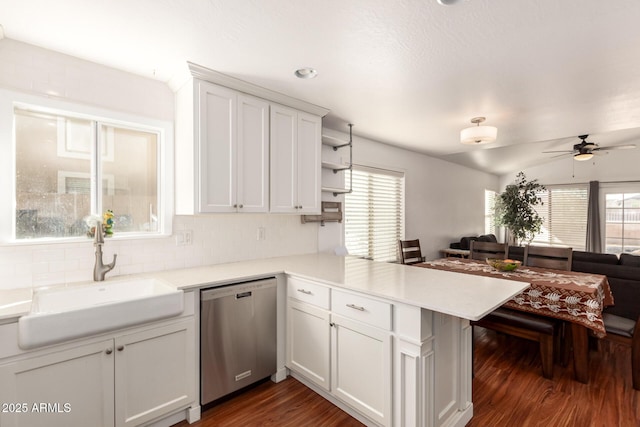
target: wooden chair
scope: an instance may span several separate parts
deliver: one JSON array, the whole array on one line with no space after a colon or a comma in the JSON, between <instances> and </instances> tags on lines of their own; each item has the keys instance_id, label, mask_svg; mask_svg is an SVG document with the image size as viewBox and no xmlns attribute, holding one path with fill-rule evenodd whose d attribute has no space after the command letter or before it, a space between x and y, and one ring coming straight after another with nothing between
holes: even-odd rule
<instances>
[{"instance_id":1,"label":"wooden chair","mask_svg":"<svg viewBox=\"0 0 640 427\"><path fill-rule=\"evenodd\" d=\"M553 376L554 354L554 339L557 335L558 327L557 322L553 319L535 315L503 307L499 307L478 321L471 322L472 326L478 326L496 331L505 334L529 340L538 342L541 359L543 376L551 380Z\"/></svg>"},{"instance_id":2,"label":"wooden chair","mask_svg":"<svg viewBox=\"0 0 640 427\"><path fill-rule=\"evenodd\" d=\"M612 314L604 313L603 318L604 324L607 334L603 339L607 340L631 347L632 382L634 390L640 390L640 317L635 320Z\"/></svg>"},{"instance_id":3,"label":"wooden chair","mask_svg":"<svg viewBox=\"0 0 640 427\"><path fill-rule=\"evenodd\" d=\"M549 268L553 269L569 271L571 270L572 262L572 256L573 252L572 248L567 248L540 246L532 246L530 245L525 247L524 260L524 265L535 267Z\"/></svg>"},{"instance_id":4,"label":"wooden chair","mask_svg":"<svg viewBox=\"0 0 640 427\"><path fill-rule=\"evenodd\" d=\"M472 322L473 326L479 326L506 334L529 340L538 342L542 366L543 376L549 379L553 378L554 348L559 346L558 340L560 328L559 322L554 319L504 307L500 307L478 321ZM486 256L480 253L473 259L480 259L499 256ZM560 265L555 257L547 257L554 263L555 268ZM504 249L504 257L508 256L508 249ZM567 270L570 270L571 264L570 258ZM472 253L476 242L472 242ZM527 259L527 248L523 259ZM502 252L494 254L500 256ZM541 263L536 265L543 266Z\"/></svg>"},{"instance_id":5,"label":"wooden chair","mask_svg":"<svg viewBox=\"0 0 640 427\"><path fill-rule=\"evenodd\" d=\"M426 259L422 256L420 244L419 239L413 240L399 240L398 246L401 263L408 265L424 262Z\"/></svg>"},{"instance_id":6,"label":"wooden chair","mask_svg":"<svg viewBox=\"0 0 640 427\"><path fill-rule=\"evenodd\" d=\"M492 242L472 241L470 243L470 250L469 259L480 260L484 261L489 258L507 259L508 255L508 245L506 244Z\"/></svg>"}]
</instances>

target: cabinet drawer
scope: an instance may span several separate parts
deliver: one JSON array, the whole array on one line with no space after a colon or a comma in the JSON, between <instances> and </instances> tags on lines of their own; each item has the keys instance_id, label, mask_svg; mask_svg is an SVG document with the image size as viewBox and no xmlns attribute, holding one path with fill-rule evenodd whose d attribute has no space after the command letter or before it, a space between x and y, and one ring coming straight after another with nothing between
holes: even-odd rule
<instances>
[{"instance_id":1,"label":"cabinet drawer","mask_svg":"<svg viewBox=\"0 0 640 427\"><path fill-rule=\"evenodd\" d=\"M288 277L287 283L288 297L296 299L300 301L315 305L328 310L330 305L330 289L327 287L307 280L294 277Z\"/></svg>"},{"instance_id":2,"label":"cabinet drawer","mask_svg":"<svg viewBox=\"0 0 640 427\"><path fill-rule=\"evenodd\" d=\"M388 303L372 299L361 295L344 292L333 289L332 304L331 311L342 316L369 324L373 326L387 330L392 330L392 305Z\"/></svg>"}]
</instances>

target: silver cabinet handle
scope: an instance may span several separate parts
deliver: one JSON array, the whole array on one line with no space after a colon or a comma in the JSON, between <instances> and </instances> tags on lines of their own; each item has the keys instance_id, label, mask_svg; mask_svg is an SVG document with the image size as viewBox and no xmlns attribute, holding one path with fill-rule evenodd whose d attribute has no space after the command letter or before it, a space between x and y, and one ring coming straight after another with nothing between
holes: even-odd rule
<instances>
[{"instance_id":1,"label":"silver cabinet handle","mask_svg":"<svg viewBox=\"0 0 640 427\"><path fill-rule=\"evenodd\" d=\"M117 347L117 351L123 351L124 349L124 345L121 345Z\"/></svg>"},{"instance_id":2,"label":"silver cabinet handle","mask_svg":"<svg viewBox=\"0 0 640 427\"><path fill-rule=\"evenodd\" d=\"M358 306L354 304L346 304L347 307L360 311L365 311L365 308L361 306Z\"/></svg>"},{"instance_id":3,"label":"silver cabinet handle","mask_svg":"<svg viewBox=\"0 0 640 427\"><path fill-rule=\"evenodd\" d=\"M105 350L105 352L108 356L109 355L111 354L113 350L112 348L109 348Z\"/></svg>"},{"instance_id":4,"label":"silver cabinet handle","mask_svg":"<svg viewBox=\"0 0 640 427\"><path fill-rule=\"evenodd\" d=\"M312 293L313 292L303 289L297 289L297 291L302 293L304 294L311 295Z\"/></svg>"}]
</instances>

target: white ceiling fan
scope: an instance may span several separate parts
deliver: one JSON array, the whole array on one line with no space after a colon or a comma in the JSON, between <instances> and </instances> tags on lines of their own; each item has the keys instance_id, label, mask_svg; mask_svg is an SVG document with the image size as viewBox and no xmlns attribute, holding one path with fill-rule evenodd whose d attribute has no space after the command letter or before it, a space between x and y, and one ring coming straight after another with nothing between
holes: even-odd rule
<instances>
[{"instance_id":1,"label":"white ceiling fan","mask_svg":"<svg viewBox=\"0 0 640 427\"><path fill-rule=\"evenodd\" d=\"M598 154L612 150L627 149L637 148L635 144L630 144L609 146L601 147L595 143L587 141L588 135L581 135L577 137L581 139L580 143L573 145L573 149L571 150L544 151L543 153L564 153L554 157L557 157L572 154L575 160L580 161L585 161L591 159L596 154Z\"/></svg>"}]
</instances>

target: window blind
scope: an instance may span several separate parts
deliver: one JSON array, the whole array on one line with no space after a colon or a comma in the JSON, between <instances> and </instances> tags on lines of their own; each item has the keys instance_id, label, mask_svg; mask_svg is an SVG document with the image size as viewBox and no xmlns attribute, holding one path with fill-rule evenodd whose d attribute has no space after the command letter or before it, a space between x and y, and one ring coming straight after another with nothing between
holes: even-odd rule
<instances>
[{"instance_id":1,"label":"window blind","mask_svg":"<svg viewBox=\"0 0 640 427\"><path fill-rule=\"evenodd\" d=\"M585 250L588 203L588 185L573 185L571 186L546 186L547 190L538 194L543 200L543 206L537 206L536 210L543 219L542 231L534 237L532 243L553 246L562 246L571 247L576 250Z\"/></svg>"},{"instance_id":2,"label":"window blind","mask_svg":"<svg viewBox=\"0 0 640 427\"><path fill-rule=\"evenodd\" d=\"M345 171L345 182L348 187L350 178L349 173L353 174L352 187L352 192L345 195L345 244L350 254L361 256L378 261L396 261L398 257L397 248L398 241L404 237L404 173L360 166L354 166L352 171Z\"/></svg>"},{"instance_id":3,"label":"window blind","mask_svg":"<svg viewBox=\"0 0 640 427\"><path fill-rule=\"evenodd\" d=\"M496 197L496 192L491 190L485 190L485 234L496 234L495 215L494 209Z\"/></svg>"}]
</instances>

